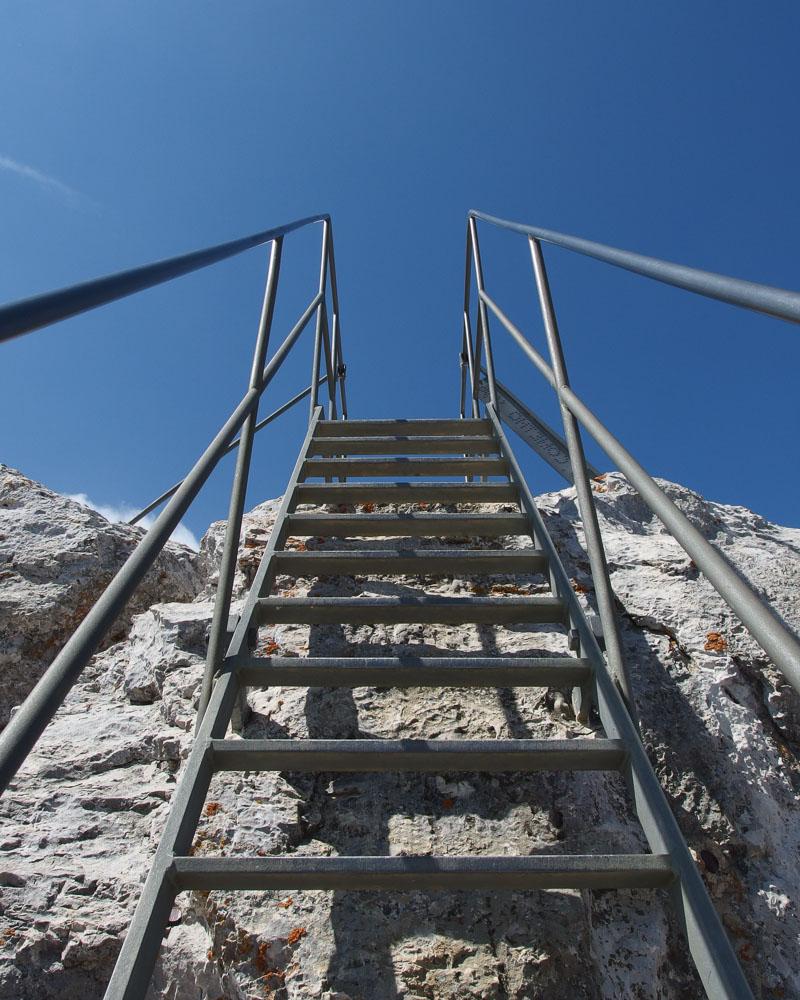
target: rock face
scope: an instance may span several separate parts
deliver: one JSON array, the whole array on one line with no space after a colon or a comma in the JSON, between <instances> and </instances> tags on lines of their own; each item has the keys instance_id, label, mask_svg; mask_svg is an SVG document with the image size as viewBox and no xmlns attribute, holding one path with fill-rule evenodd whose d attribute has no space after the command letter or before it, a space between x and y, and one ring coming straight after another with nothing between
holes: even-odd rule
<instances>
[{"instance_id":1,"label":"rock face","mask_svg":"<svg viewBox=\"0 0 800 1000\"><path fill-rule=\"evenodd\" d=\"M255 998L341 1000L659 997L668 1000L703 995L662 893L642 892L421 893L291 892L184 894L177 901L182 915L165 939L149 995L152 1000ZM595 485L646 746L756 994L763 998L800 996L798 825L798 700L669 535L663 531L622 477L612 473ZM0 851L0 998L100 998L163 825L191 738L222 528L215 524L204 540L200 560L207 587L195 601L158 603L135 618L128 637L97 656L2 801ZM646 849L620 777L613 774L306 775L234 773L214 778L194 847L195 854L500 854L623 852ZM538 690L278 689L248 692L252 713L245 735L265 737L538 738L603 735L594 719L584 728L570 717L558 692ZM534 655L565 651L564 631L547 626L285 626L260 630L259 649L284 655L514 652ZM775 526L742 508L710 503L684 488L665 483L666 490L795 627L800 619L800 531ZM277 591L289 595L534 593L546 590L543 576L473 578L277 579ZM591 605L592 592L572 490L539 497L540 507L582 599ZM247 516L240 553L239 597L251 577L276 511L270 502ZM335 543L307 538L289 544L330 547ZM506 547L530 546L530 539L506 538Z\"/></svg>"},{"instance_id":2,"label":"rock face","mask_svg":"<svg viewBox=\"0 0 800 1000\"><path fill-rule=\"evenodd\" d=\"M241 542L233 590L234 600L245 595L253 579L273 526L280 504L280 498L262 503L243 515ZM201 540L198 566L204 582L201 599L213 598L216 590L227 522L220 521L212 523Z\"/></svg>"},{"instance_id":3,"label":"rock face","mask_svg":"<svg viewBox=\"0 0 800 1000\"><path fill-rule=\"evenodd\" d=\"M0 464L0 727L6 724L11 709L24 699L144 534L142 529L108 522L102 515L29 479L17 471ZM194 552L169 542L116 624L109 641L118 641L126 635L134 615L160 601L189 601L196 595L202 578Z\"/></svg>"}]
</instances>

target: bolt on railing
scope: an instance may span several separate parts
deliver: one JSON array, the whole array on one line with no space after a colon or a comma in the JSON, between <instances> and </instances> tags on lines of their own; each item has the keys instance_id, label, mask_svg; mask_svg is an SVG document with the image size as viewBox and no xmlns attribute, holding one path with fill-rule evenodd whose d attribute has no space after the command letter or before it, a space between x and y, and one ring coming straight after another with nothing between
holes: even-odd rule
<instances>
[{"instance_id":1,"label":"bolt on railing","mask_svg":"<svg viewBox=\"0 0 800 1000\"><path fill-rule=\"evenodd\" d=\"M199 711L201 717L223 653L254 436L256 431L310 393L314 398L319 384L328 383L330 413L335 416L337 389L343 418L347 415L332 232L329 215L318 215L236 240L0 307L0 341L21 335L184 275L263 244L271 244L270 258L249 383L245 394L186 477L133 518L135 522L166 499L167 504L25 700L0 736L0 793L8 785L78 678L222 457L238 447L224 546ZM322 222L321 275L319 289L270 360L266 360L279 278L283 239L290 232ZM312 385L258 424L257 419L259 400L315 313L317 317ZM335 344L331 344L327 328L325 293L329 283L333 307ZM330 360L324 378L319 377L319 346Z\"/></svg>"}]
</instances>

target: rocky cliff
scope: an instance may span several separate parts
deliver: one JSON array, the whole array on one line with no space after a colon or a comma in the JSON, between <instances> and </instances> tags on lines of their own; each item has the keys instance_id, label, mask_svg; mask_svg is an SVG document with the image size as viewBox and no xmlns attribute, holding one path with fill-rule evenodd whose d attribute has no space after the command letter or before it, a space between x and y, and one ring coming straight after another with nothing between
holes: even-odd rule
<instances>
[{"instance_id":1,"label":"rocky cliff","mask_svg":"<svg viewBox=\"0 0 800 1000\"><path fill-rule=\"evenodd\" d=\"M504 998L701 997L683 940L660 892L617 893L198 893L179 897L180 916L165 938L150 997L174 1000L263 997L330 1000ZM128 632L95 658L0 805L0 998L100 998L188 751L213 595L222 525L214 525L204 538L199 558L172 551L190 575L184 592L140 597ZM758 997L800 996L798 701L675 542L660 527L622 477L611 473L595 486L648 751ZM617 775L311 775L239 773L219 776L211 786L194 853L425 854L637 851L646 847ZM251 691L248 735L306 737L566 737L600 732L573 720L559 692L534 689L425 691L363 688L353 692L317 689ZM106 542L112 526L37 487L22 485L22 501L0 510L0 530L9 571L0 580L5 654L0 679L24 676L45 635L60 641L83 607L69 587L88 551L98 580L113 573L119 543ZM260 631L260 650L285 654L368 653L564 652L564 632L547 627L358 626L282 626ZM710 503L680 486L664 483L671 496L796 628L800 622L800 532L771 524L743 508ZM534 593L545 588L543 577L277 580L281 593L331 595L428 593ZM539 497L540 506L582 600L593 601L572 490ZM239 597L250 579L274 518L275 503L266 503L246 517L240 552ZM530 540L508 537L501 543L516 548ZM292 545L334 545L307 538Z\"/></svg>"},{"instance_id":2,"label":"rocky cliff","mask_svg":"<svg viewBox=\"0 0 800 1000\"><path fill-rule=\"evenodd\" d=\"M5 465L0 465L0 727L7 723L10 710L25 697L141 539L144 529L111 523L94 510L50 490ZM190 601L197 593L203 578L193 553L185 547L169 542L112 630L108 642L118 641L128 633L134 615L161 601Z\"/></svg>"}]
</instances>

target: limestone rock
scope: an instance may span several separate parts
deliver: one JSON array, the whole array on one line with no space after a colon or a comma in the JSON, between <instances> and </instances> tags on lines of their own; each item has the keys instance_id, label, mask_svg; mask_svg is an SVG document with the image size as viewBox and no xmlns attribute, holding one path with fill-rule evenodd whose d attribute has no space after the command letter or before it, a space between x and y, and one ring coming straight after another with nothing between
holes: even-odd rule
<instances>
[{"instance_id":1,"label":"limestone rock","mask_svg":"<svg viewBox=\"0 0 800 1000\"><path fill-rule=\"evenodd\" d=\"M11 708L20 703L59 651L144 534L142 529L108 522L101 514L54 492L6 466L0 464L0 725L6 725ZM108 642L124 638L134 615L159 601L189 601L198 593L202 579L194 552L170 541L116 623Z\"/></svg>"},{"instance_id":2,"label":"limestone rock","mask_svg":"<svg viewBox=\"0 0 800 1000\"><path fill-rule=\"evenodd\" d=\"M462 1000L466 998L691 998L703 996L681 936L660 892L383 893L286 892L185 894L178 898L181 919L166 934L149 1000L273 997L279 1000ZM757 996L800 995L798 787L795 696L622 478L611 473L595 486L648 751ZM216 524L203 542L201 560L213 583L194 603L159 603L135 618L128 638L97 656L0 804L0 998L100 998L155 847L189 746L207 633L221 528ZM500 854L624 852L647 849L620 777L614 774L232 774L213 778L193 848L195 854ZM602 735L594 719L584 728L559 707L558 692L537 690L274 689L249 691L252 714L244 735L263 737L541 738ZM284 626L261 629L258 648L287 655L511 652L538 655L565 650L564 629L550 626ZM742 508L710 503L678 485L663 486L796 628L800 617L800 532L770 524ZM278 592L299 595L544 593L544 577L492 578L277 579ZM541 508L587 608L593 603L572 490L539 497ZM249 552L261 551L276 509L273 501L248 515L240 549L240 597L251 570ZM308 539L290 544L329 547L343 543ZM530 545L529 539L506 538L501 545ZM370 539L369 548L401 543Z\"/></svg>"},{"instance_id":3,"label":"limestone rock","mask_svg":"<svg viewBox=\"0 0 800 1000\"><path fill-rule=\"evenodd\" d=\"M237 563L237 570L234 582L234 597L243 596L249 588L267 542L280 505L280 499L266 501L244 514ZM205 582L204 597L213 597L216 591L227 522L219 521L212 524L201 540L199 555L199 568Z\"/></svg>"}]
</instances>

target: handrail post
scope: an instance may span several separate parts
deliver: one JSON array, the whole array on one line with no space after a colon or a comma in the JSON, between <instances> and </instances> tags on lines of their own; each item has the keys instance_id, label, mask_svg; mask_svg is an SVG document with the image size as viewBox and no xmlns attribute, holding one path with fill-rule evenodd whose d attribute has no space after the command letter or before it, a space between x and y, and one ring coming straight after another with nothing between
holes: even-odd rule
<instances>
[{"instance_id":1,"label":"handrail post","mask_svg":"<svg viewBox=\"0 0 800 1000\"><path fill-rule=\"evenodd\" d=\"M323 223L318 293L321 297L317 312L314 346L312 361L311 383L313 387L310 402L309 422L312 418L318 404L318 385L323 329L323 319L325 308L325 302L324 298L326 289L328 252L328 240L329 224L326 219Z\"/></svg>"},{"instance_id":2,"label":"handrail post","mask_svg":"<svg viewBox=\"0 0 800 1000\"><path fill-rule=\"evenodd\" d=\"M221 560L207 653L196 722L196 732L200 726L211 695L214 680L225 652L224 646L227 635L227 626L230 609L255 431L258 415L258 397L242 427L231 493L224 545ZM249 388L260 390L262 386L263 372L273 316L282 252L282 237L278 237L272 244L264 296L249 384Z\"/></svg>"},{"instance_id":3,"label":"handrail post","mask_svg":"<svg viewBox=\"0 0 800 1000\"><path fill-rule=\"evenodd\" d=\"M483 272L476 223L474 218L470 217L469 222L471 237L472 252L476 276L476 283L479 295L478 300L478 341L482 340L486 357L486 367L491 405L497 408L497 399L493 357L489 329L487 310L480 293L485 292ZM479 357L476 357L476 364L474 390L477 394L479 376Z\"/></svg>"},{"instance_id":4,"label":"handrail post","mask_svg":"<svg viewBox=\"0 0 800 1000\"><path fill-rule=\"evenodd\" d=\"M340 354L339 337L339 329L338 316L335 310L333 310L331 320L331 329L330 333L331 343L331 364L332 372L331 377L333 385L334 402L335 407L336 393L339 385L338 362ZM344 413L341 418L344 418ZM331 419L336 419L332 416Z\"/></svg>"},{"instance_id":5,"label":"handrail post","mask_svg":"<svg viewBox=\"0 0 800 1000\"><path fill-rule=\"evenodd\" d=\"M477 384L475 372L473 342L470 318L471 274L472 264L472 234L468 222L465 249L465 263L464 296L462 327L462 417L465 416L465 394L464 383L466 373L463 366L465 357L468 366L472 417L477 419L480 415L479 408L479 398L477 394Z\"/></svg>"},{"instance_id":6,"label":"handrail post","mask_svg":"<svg viewBox=\"0 0 800 1000\"><path fill-rule=\"evenodd\" d=\"M459 405L459 414L461 419L466 418L466 392L468 365L468 357L466 349L466 335L462 325L462 347L459 360L460 378Z\"/></svg>"},{"instance_id":7,"label":"handrail post","mask_svg":"<svg viewBox=\"0 0 800 1000\"><path fill-rule=\"evenodd\" d=\"M336 370L339 348L338 344L339 334L339 316L338 293L336 286L335 268L333 260L333 249L332 226L327 231L326 252L326 260L328 272L328 280L331 293L331 319L329 327L327 309L325 315L325 331L326 369L328 380L329 403L328 408L328 419L338 419L336 396L338 380L336 374Z\"/></svg>"},{"instance_id":8,"label":"handrail post","mask_svg":"<svg viewBox=\"0 0 800 1000\"><path fill-rule=\"evenodd\" d=\"M528 237L533 268L555 381L577 497L579 512L582 520L599 613L602 626L607 660L634 723L638 725L634 696L623 651L606 557L588 472L579 424L561 398L561 390L569 386L568 374L544 260L540 244L534 237Z\"/></svg>"},{"instance_id":9,"label":"handrail post","mask_svg":"<svg viewBox=\"0 0 800 1000\"><path fill-rule=\"evenodd\" d=\"M323 313L323 319L322 340L324 351L324 356L328 394L328 419L333 420L337 419L337 410L335 394L335 380L333 374L331 332L329 328L327 307L325 307Z\"/></svg>"},{"instance_id":10,"label":"handrail post","mask_svg":"<svg viewBox=\"0 0 800 1000\"><path fill-rule=\"evenodd\" d=\"M348 419L346 392L345 387L346 370L346 365L343 361L341 347L341 339L338 339L337 344L339 355L339 362L336 369L337 378L339 385L339 389L342 414L342 419Z\"/></svg>"},{"instance_id":11,"label":"handrail post","mask_svg":"<svg viewBox=\"0 0 800 1000\"><path fill-rule=\"evenodd\" d=\"M466 349L467 366L469 374L469 379L470 387L475 386L479 386L480 378L480 373L477 369L475 361L475 351L473 343L473 338L469 315L465 313L464 318L464 329ZM472 393L472 415L475 419L480 417L479 406L479 396Z\"/></svg>"},{"instance_id":12,"label":"handrail post","mask_svg":"<svg viewBox=\"0 0 800 1000\"><path fill-rule=\"evenodd\" d=\"M476 331L473 348L472 388L473 406L473 417L480 418L479 376L481 361L482 340ZM467 268L470 275L473 264L473 249L474 237L473 228L468 219L466 252L467 258ZM477 298L480 302L480 290ZM472 333L470 328L470 343ZM470 310L467 308L467 316Z\"/></svg>"},{"instance_id":13,"label":"handrail post","mask_svg":"<svg viewBox=\"0 0 800 1000\"><path fill-rule=\"evenodd\" d=\"M332 305L331 339L332 343L332 364L334 371L334 382L338 385L341 410L341 419L347 419L347 408L344 383L346 368L343 359L341 339L340 311L332 225L328 230L328 266Z\"/></svg>"}]
</instances>

